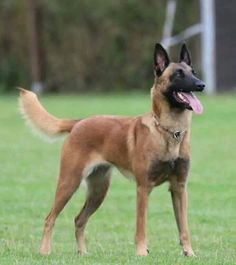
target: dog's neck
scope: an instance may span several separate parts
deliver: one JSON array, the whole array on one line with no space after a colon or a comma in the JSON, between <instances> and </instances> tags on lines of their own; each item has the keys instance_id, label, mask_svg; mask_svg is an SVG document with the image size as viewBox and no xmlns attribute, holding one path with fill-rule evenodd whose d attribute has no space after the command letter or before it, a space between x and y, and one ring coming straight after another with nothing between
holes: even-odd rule
<instances>
[{"instance_id":1,"label":"dog's neck","mask_svg":"<svg viewBox=\"0 0 236 265\"><path fill-rule=\"evenodd\" d=\"M152 113L154 118L159 125L168 130L173 132L178 131L188 131L190 127L191 123L191 119L192 115L191 111L171 107L165 96L163 95L158 87L158 83L154 85L151 92L152 104Z\"/></svg>"}]
</instances>

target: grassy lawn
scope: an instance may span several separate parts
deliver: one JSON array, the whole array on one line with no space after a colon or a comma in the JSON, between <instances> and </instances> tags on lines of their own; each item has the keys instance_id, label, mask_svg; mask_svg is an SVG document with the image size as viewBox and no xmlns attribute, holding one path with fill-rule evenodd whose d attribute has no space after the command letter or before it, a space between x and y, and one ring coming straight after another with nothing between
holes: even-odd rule
<instances>
[{"instance_id":1,"label":"grassy lawn","mask_svg":"<svg viewBox=\"0 0 236 265\"><path fill-rule=\"evenodd\" d=\"M186 258L181 256L181 250L178 244L177 231L167 184L156 189L151 193L148 217L148 234L150 255L145 258L136 258L133 239L135 224L135 186L114 170L111 188L103 205L90 220L86 230L89 255L79 257L76 253L74 234L74 218L83 204L86 189L82 186L69 203L58 219L54 229L53 244L53 253L47 257L39 256L38 251L44 219L50 208L53 198L59 162L59 154L62 141L51 144L45 143L33 135L21 119L17 111L17 98L13 96L0 96L0 120L1 124L0 135L0 265L69 264L169 264L211 264L236 264L236 113L236 94L209 98L201 97L205 109L204 116L193 116L192 137L192 166L189 181L189 221L193 248L197 254L197 258ZM136 115L147 111L150 107L149 95L140 94L128 94L130 95L80 96L52 96L42 97L41 101L50 112L60 117L83 117L94 114L113 114Z\"/></svg>"}]
</instances>

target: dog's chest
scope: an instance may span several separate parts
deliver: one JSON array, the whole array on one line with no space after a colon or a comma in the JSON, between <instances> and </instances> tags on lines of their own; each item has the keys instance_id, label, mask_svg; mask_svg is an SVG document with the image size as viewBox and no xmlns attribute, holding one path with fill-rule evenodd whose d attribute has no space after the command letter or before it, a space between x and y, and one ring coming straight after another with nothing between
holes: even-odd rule
<instances>
[{"instance_id":1,"label":"dog's chest","mask_svg":"<svg viewBox=\"0 0 236 265\"><path fill-rule=\"evenodd\" d=\"M148 178L153 184L155 186L159 185L166 181L168 181L170 176L177 175L180 177L187 177L189 165L189 160L178 158L174 160L163 161L157 158L154 158L151 162L148 169Z\"/></svg>"}]
</instances>

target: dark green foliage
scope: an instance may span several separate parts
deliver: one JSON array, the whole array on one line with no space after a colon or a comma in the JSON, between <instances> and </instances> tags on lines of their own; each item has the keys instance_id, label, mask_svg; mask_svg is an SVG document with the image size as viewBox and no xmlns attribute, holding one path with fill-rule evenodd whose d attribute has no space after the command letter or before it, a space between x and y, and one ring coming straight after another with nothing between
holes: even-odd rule
<instances>
[{"instance_id":1,"label":"dark green foliage","mask_svg":"<svg viewBox=\"0 0 236 265\"><path fill-rule=\"evenodd\" d=\"M123 0L119 1L101 0L49 0L37 1L41 14L40 29L43 69L43 80L48 90L62 91L109 90L127 87L131 89L149 88L152 83L153 74L152 65L153 48L155 43L161 40L165 15L166 1L144 0ZM4 22L0 24L0 83L5 90L9 90L18 85L29 86L30 82L30 68L28 26L28 15L27 1L3 0L0 3L0 15ZM198 1L183 1L178 2L178 11L176 17L175 34L200 19L198 12L193 13L192 10L198 5Z\"/></svg>"}]
</instances>

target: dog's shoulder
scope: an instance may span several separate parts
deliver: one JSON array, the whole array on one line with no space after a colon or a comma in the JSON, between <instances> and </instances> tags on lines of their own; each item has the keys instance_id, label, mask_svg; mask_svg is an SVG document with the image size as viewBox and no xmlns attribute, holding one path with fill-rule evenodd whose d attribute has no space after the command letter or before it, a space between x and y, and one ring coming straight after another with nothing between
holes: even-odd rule
<instances>
[{"instance_id":1,"label":"dog's shoulder","mask_svg":"<svg viewBox=\"0 0 236 265\"><path fill-rule=\"evenodd\" d=\"M146 113L140 117L140 126L144 127L145 128L153 135L155 135L157 132L155 124L155 119L154 121L153 114L151 113Z\"/></svg>"}]
</instances>

